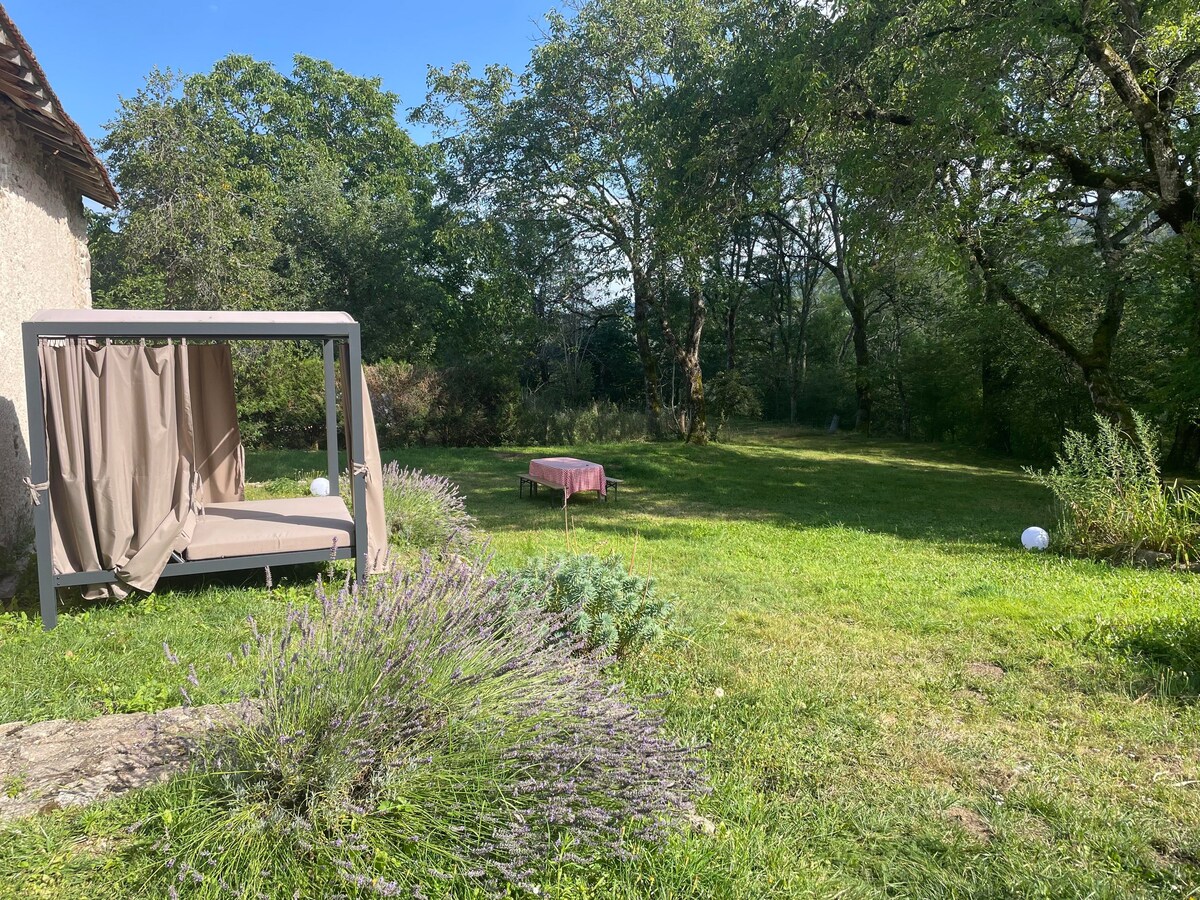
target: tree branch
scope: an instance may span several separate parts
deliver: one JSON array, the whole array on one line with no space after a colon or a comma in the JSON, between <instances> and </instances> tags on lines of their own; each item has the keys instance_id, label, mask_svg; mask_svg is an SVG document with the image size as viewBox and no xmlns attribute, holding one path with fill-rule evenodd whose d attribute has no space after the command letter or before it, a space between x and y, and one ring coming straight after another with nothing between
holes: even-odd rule
<instances>
[{"instance_id":1,"label":"tree branch","mask_svg":"<svg viewBox=\"0 0 1200 900\"><path fill-rule=\"evenodd\" d=\"M1037 333L1056 349L1073 362L1082 367L1085 361L1084 355L1071 341L1037 310L1022 300L996 272L993 263L985 251L976 243L970 250L985 284L1007 305L1011 308Z\"/></svg>"}]
</instances>

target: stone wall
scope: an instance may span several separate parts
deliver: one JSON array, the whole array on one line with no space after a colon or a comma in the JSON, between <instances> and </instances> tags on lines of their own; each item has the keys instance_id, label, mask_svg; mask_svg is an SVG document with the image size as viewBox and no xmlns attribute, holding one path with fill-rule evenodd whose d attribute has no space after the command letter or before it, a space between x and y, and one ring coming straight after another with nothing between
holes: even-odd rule
<instances>
[{"instance_id":1,"label":"stone wall","mask_svg":"<svg viewBox=\"0 0 1200 900\"><path fill-rule=\"evenodd\" d=\"M0 110L0 566L6 550L29 533L28 498L20 481L29 474L28 436L20 323L42 308L81 308L90 306L90 262L86 240L86 222L80 193L66 182L53 160L6 111Z\"/></svg>"}]
</instances>

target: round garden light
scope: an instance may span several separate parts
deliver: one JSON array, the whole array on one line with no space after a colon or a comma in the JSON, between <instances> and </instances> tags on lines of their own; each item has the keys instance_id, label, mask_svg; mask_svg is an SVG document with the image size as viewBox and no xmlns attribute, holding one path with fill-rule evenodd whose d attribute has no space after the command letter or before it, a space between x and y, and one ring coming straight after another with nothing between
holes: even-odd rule
<instances>
[{"instance_id":1,"label":"round garden light","mask_svg":"<svg viewBox=\"0 0 1200 900\"><path fill-rule=\"evenodd\" d=\"M329 495L330 491L330 481L324 477L318 477L313 479L310 485L310 493L314 496L324 497Z\"/></svg>"},{"instance_id":2,"label":"round garden light","mask_svg":"<svg viewBox=\"0 0 1200 900\"><path fill-rule=\"evenodd\" d=\"M1028 550L1036 550L1040 551L1048 548L1050 540L1050 536L1046 530L1037 526L1031 526L1023 531L1021 538L1022 545Z\"/></svg>"}]
</instances>

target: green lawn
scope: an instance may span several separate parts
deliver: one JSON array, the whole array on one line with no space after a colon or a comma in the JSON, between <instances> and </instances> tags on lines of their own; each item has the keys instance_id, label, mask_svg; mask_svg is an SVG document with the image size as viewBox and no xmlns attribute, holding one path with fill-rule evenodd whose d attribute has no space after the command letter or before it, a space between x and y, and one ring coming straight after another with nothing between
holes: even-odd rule
<instances>
[{"instance_id":1,"label":"green lawn","mask_svg":"<svg viewBox=\"0 0 1200 900\"><path fill-rule=\"evenodd\" d=\"M1017 537L1026 525L1048 523L1048 497L1014 469L943 449L762 430L730 443L698 448L659 444L572 448L569 454L597 459L626 482L613 503L572 500L567 531L558 495L517 500L516 476L534 450L405 450L398 459L459 481L501 567L531 554L569 549L630 555L681 600L682 638L625 667L624 678L664 710L679 736L705 745L714 791L699 810L717 824L716 834L680 836L661 850L583 884L547 880L545 895L561 897L922 897L1183 897L1200 895L1200 680L1142 662L1134 642L1116 652L1087 637L1098 625L1198 613L1195 577L1120 569L1021 551ZM201 673L200 703L250 688L253 672L227 658L246 637L245 615L269 621L291 599L302 597L314 572L275 573L275 589L267 593L259 572L209 583L175 584L141 602L75 607L50 635L9 615L0 627L0 721L156 708L176 702L177 672L162 659L163 640ZM81 813L59 813L11 826L0 836L0 889L21 896L116 898L133 854L123 829L139 815L136 798ZM319 455L272 453L251 456L252 480L293 479L322 467Z\"/></svg>"}]
</instances>

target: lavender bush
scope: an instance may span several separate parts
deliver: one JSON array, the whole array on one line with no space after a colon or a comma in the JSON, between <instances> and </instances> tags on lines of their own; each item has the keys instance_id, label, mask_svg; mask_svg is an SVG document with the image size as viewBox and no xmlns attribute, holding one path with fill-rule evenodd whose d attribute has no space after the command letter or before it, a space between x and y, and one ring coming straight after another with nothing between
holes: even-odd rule
<instances>
[{"instance_id":1,"label":"lavender bush","mask_svg":"<svg viewBox=\"0 0 1200 900\"><path fill-rule=\"evenodd\" d=\"M415 550L462 552L469 546L475 520L466 512L465 499L457 485L444 476L430 475L417 468L401 467L393 460L382 469L384 500L390 542ZM351 479L345 478L344 482L348 485Z\"/></svg>"},{"instance_id":2,"label":"lavender bush","mask_svg":"<svg viewBox=\"0 0 1200 900\"><path fill-rule=\"evenodd\" d=\"M660 719L634 708L619 687L604 683L596 660L542 640L541 623L514 615L510 584L485 577L482 562L435 568L427 562L419 572L390 574L359 590L319 591L317 610L292 609L279 633L257 634L244 651L263 666L256 713L210 737L195 771L142 827L156 830L164 862L158 873L178 896L311 897L507 895L530 892L550 867L577 868L629 856L644 842L659 839L683 815L703 783L692 752L663 736Z\"/></svg>"}]
</instances>

